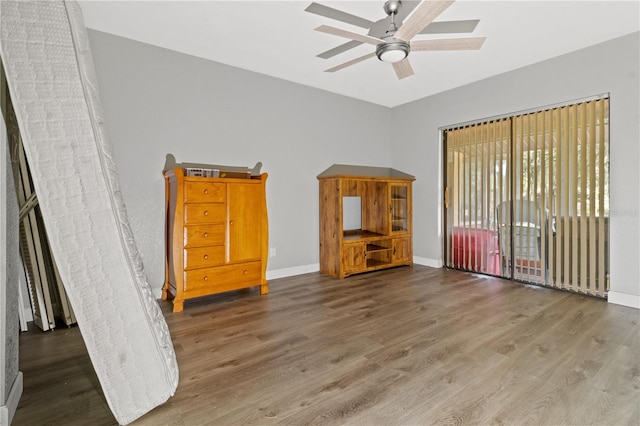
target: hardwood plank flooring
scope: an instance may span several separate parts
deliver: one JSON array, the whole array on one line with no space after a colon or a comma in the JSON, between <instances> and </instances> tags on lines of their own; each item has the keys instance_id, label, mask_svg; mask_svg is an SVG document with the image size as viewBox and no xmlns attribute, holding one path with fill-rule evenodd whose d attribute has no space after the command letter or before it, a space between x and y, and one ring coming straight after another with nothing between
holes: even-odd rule
<instances>
[{"instance_id":1,"label":"hardwood plank flooring","mask_svg":"<svg viewBox=\"0 0 640 426\"><path fill-rule=\"evenodd\" d=\"M180 381L175 397L136 421L134 425L425 425L432 424L563 425L640 425L640 311L583 295L517 284L505 280L449 270L413 265L338 280L315 273L270 281L270 294L262 297L255 288L187 301L183 313L172 314L170 302L159 302L172 334L180 370ZM20 369L24 374L24 391L13 425L115 425L77 327L41 332L33 328L20 336Z\"/></svg>"}]
</instances>

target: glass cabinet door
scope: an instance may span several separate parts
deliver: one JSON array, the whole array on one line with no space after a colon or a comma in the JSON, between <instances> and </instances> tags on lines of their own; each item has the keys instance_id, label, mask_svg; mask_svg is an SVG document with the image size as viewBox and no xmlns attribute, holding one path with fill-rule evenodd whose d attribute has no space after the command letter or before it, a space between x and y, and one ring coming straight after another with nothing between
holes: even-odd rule
<instances>
[{"instance_id":1,"label":"glass cabinet door","mask_svg":"<svg viewBox=\"0 0 640 426\"><path fill-rule=\"evenodd\" d=\"M408 232L408 197L409 195L408 186L403 184L393 185L390 186L391 194L391 206L390 210L391 216L391 233L402 232Z\"/></svg>"}]
</instances>

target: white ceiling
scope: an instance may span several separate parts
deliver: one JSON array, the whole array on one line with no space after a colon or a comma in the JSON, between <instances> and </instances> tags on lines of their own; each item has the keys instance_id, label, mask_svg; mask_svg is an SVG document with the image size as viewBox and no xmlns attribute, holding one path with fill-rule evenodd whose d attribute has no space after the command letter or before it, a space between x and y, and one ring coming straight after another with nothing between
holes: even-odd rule
<instances>
[{"instance_id":1,"label":"white ceiling","mask_svg":"<svg viewBox=\"0 0 640 426\"><path fill-rule=\"evenodd\" d=\"M390 107L402 104L640 30L640 1L502 1L458 0L439 16L435 21L481 19L474 33L459 36L486 36L487 40L479 51L430 52L412 52L409 57L416 75L398 81L390 64L383 63L373 58L334 73L322 72L326 69L372 51L375 46L363 45L329 59L316 58L318 54L348 41L339 37L314 31L317 26L325 24L365 34L364 29L310 13L304 10L312 1L104 1L80 1L87 27L290 81ZM318 3L374 21L384 18L383 0L375 1L318 1ZM418 35L413 39L450 38L459 35Z\"/></svg>"}]
</instances>

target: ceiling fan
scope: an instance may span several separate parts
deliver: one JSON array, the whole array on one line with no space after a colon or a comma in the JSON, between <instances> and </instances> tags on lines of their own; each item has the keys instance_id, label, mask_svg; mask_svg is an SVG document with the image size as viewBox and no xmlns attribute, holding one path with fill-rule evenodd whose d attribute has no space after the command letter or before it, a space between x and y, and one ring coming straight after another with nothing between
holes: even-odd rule
<instances>
[{"instance_id":1,"label":"ceiling fan","mask_svg":"<svg viewBox=\"0 0 640 426\"><path fill-rule=\"evenodd\" d=\"M327 25L320 25L314 30L350 39L351 41L322 53L316 56L327 59L364 43L376 45L375 51L325 70L327 72L334 72L376 56L382 61L391 63L398 78L403 79L414 74L408 58L410 51L475 50L479 50L487 37L473 37L426 40L411 40L418 34L467 33L473 32L479 21L475 20L461 21L432 22L456 0L424 0L420 2L411 1L387 0L383 7L387 17L375 22L335 9L314 2L305 9L305 11L368 29L369 33L365 35Z\"/></svg>"}]
</instances>

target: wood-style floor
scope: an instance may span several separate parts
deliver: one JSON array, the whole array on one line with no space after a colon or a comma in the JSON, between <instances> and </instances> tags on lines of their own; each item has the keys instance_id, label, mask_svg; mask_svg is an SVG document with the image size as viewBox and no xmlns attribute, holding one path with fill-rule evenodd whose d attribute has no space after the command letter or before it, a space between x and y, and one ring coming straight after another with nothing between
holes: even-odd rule
<instances>
[{"instance_id":1,"label":"wood-style floor","mask_svg":"<svg viewBox=\"0 0 640 426\"><path fill-rule=\"evenodd\" d=\"M516 284L506 280L414 265L337 280L314 273L270 281L270 295L261 296L256 288L186 302L184 313L172 314L170 302L160 302L172 335L180 369L180 381L175 397L133 423L137 425L426 425L430 424L571 425L640 425L640 311L582 295ZM77 328L62 328L46 333L34 330L21 335L20 368L24 375L24 392L12 425L115 425Z\"/></svg>"}]
</instances>

